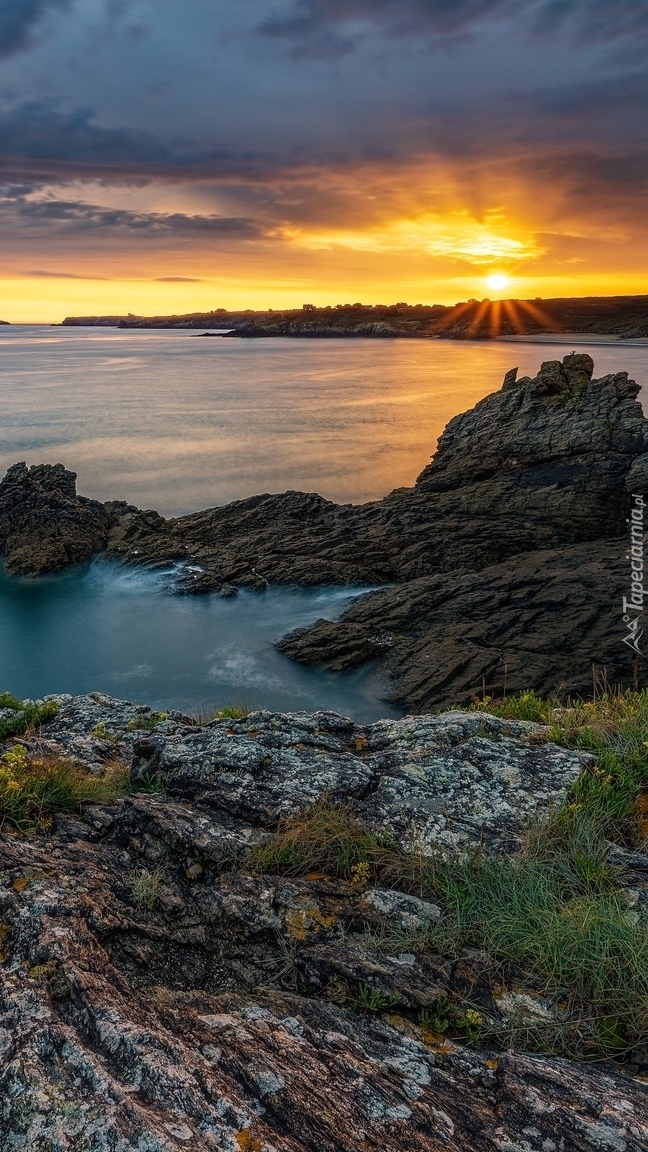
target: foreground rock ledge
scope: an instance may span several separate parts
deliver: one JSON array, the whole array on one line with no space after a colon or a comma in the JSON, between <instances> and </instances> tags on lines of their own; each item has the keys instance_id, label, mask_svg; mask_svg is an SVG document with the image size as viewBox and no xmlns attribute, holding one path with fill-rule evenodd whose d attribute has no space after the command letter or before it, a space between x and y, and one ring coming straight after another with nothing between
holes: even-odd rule
<instances>
[{"instance_id":1,"label":"foreground rock ledge","mask_svg":"<svg viewBox=\"0 0 648 1152\"><path fill-rule=\"evenodd\" d=\"M175 566L175 590L235 592L237 587L265 588L270 584L395 584L397 588L360 602L334 624L320 622L285 639L281 650L293 660L343 670L370 662L378 666L387 698L417 710L466 702L486 684L489 694L532 687L541 692L588 692L593 662L606 668L609 682L633 686L644 673L623 641L620 607L630 580L626 549L626 522L635 494L648 494L648 423L636 398L640 387L622 371L595 380L590 356L576 354L543 363L534 379L507 372L502 388L447 425L434 457L414 485L362 506L336 505L314 493L264 494L172 520L121 502L99 503L76 495L75 474L61 466L14 464L0 484L0 551L10 572L35 575L83 562L99 551L129 563Z\"/></svg>"},{"instance_id":2,"label":"foreground rock ledge","mask_svg":"<svg viewBox=\"0 0 648 1152\"><path fill-rule=\"evenodd\" d=\"M388 890L365 891L319 876L301 879L254 875L231 862L242 848L255 842L273 819L325 793L351 801L370 822L389 825L404 844L414 836L427 847L483 842L489 852L515 840L524 819L560 798L588 758L546 744L540 727L462 712L361 726L331 713L280 715L256 712L243 721L197 726L175 713L148 732L132 731L149 710L98 695L60 698L60 713L40 734L40 751L72 753L96 770L109 755L132 762L135 777L155 765L170 791L167 796L142 794L87 809L81 818L59 817L50 835L28 839L0 837L2 962L0 992L1 1148L15 1152L179 1152L188 1147L236 1152L450 1152L565 1152L638 1151L648 1145L648 1097L645 1084L614 1069L441 1043L408 1017L465 978L443 959L377 955L365 945L364 928L435 917L435 906ZM403 1007L378 1021L350 1010L348 991L360 982L397 997ZM128 879L143 869L159 877L158 899L151 910L136 906Z\"/></svg>"}]
</instances>

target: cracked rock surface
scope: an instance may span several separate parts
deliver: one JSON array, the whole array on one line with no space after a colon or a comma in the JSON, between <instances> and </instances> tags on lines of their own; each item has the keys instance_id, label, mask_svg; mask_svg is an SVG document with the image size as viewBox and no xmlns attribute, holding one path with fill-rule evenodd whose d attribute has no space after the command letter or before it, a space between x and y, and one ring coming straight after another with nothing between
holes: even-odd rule
<instances>
[{"instance_id":1,"label":"cracked rock surface","mask_svg":"<svg viewBox=\"0 0 648 1152\"><path fill-rule=\"evenodd\" d=\"M32 740L43 752L74 753L92 772L117 755L142 774L153 767L167 786L167 795L141 793L85 809L81 816L58 816L48 835L0 837L0 1147L10 1152L175 1152L188 1148L251 1152L483 1152L638 1152L648 1146L648 1099L645 1083L614 1068L457 1045L416 1023L417 1013L470 979L482 988L479 954L452 963L440 956L384 955L367 942L387 922L409 929L438 919L437 905L387 888L365 888L326 876L258 875L246 867L246 849L264 839L272 822L325 794L349 801L371 825L386 827L406 846L413 838L427 850L480 843L491 852L512 841L527 818L560 799L588 759L545 742L541 727L460 712L359 726L331 713L280 715L263 712L199 727L177 713L140 732L149 710L96 694L84 697L59 697L60 713ZM378 1019L353 1008L353 994L363 984L399 1005ZM137 902L133 877L155 877L156 899L150 908Z\"/></svg>"}]
</instances>

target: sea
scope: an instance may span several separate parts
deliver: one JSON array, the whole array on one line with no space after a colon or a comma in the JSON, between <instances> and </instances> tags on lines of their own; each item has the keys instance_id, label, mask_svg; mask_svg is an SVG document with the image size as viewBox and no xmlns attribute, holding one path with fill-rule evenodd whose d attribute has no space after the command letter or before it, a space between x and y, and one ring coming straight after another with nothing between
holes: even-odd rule
<instances>
[{"instance_id":1,"label":"sea","mask_svg":"<svg viewBox=\"0 0 648 1152\"><path fill-rule=\"evenodd\" d=\"M516 364L522 374L535 374L540 362L577 350L592 354L596 375L625 370L643 386L648 386L648 345L635 343L542 342L338 339L226 339L186 331L26 326L0 327L0 475L12 462L59 462L78 473L78 492L99 499L122 499L171 517L264 492L315 491L336 502L362 503L412 483L429 460L447 421L499 387L506 371ZM47 693L101 691L163 709L175 708L200 715L224 706L263 707L281 711L333 709L364 723L401 713L383 700L387 687L373 667L342 675L301 668L275 652L274 642L288 631L320 618L334 619L366 588L270 588L265 593L241 592L236 598L174 596L172 572L128 568L100 557L84 568L31 581L0 574L0 690L35 699Z\"/></svg>"}]
</instances>

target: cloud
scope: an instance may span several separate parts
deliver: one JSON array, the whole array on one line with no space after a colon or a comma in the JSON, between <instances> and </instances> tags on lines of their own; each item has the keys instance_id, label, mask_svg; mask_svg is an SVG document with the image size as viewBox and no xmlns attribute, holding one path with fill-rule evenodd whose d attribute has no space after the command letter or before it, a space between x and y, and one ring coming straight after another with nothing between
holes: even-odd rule
<instances>
[{"instance_id":1,"label":"cloud","mask_svg":"<svg viewBox=\"0 0 648 1152\"><path fill-rule=\"evenodd\" d=\"M182 276L164 276L164 277L155 277L156 282L165 283L201 283L205 282L201 278Z\"/></svg>"},{"instance_id":2,"label":"cloud","mask_svg":"<svg viewBox=\"0 0 648 1152\"><path fill-rule=\"evenodd\" d=\"M157 133L125 127L109 128L98 123L94 109L49 101L29 99L13 103L0 103L0 177L4 174L4 182L32 181L36 184L58 179L62 181L95 176L116 182L152 178L177 179L178 175L188 178L229 177L261 179L280 170L287 163L275 150L260 151L249 148L233 149L204 145L187 138L175 138L168 144Z\"/></svg>"},{"instance_id":3,"label":"cloud","mask_svg":"<svg viewBox=\"0 0 648 1152\"><path fill-rule=\"evenodd\" d=\"M350 53L363 42L368 27L391 35L406 36L433 35L439 43L465 38L479 23L493 22L508 18L521 21L531 35L540 36L551 35L570 26L585 40L615 41L648 33L648 11L645 0L615 0L612 10L608 0L461 0L294 0L287 13L274 13L262 21L258 29L263 36L291 41L296 56L339 56Z\"/></svg>"},{"instance_id":4,"label":"cloud","mask_svg":"<svg viewBox=\"0 0 648 1152\"><path fill-rule=\"evenodd\" d=\"M21 274L26 276L38 278L66 279L71 280L86 280L90 278L85 275L66 272L53 270L27 269ZM90 279L103 279L103 277L98 277L94 276Z\"/></svg>"},{"instance_id":5,"label":"cloud","mask_svg":"<svg viewBox=\"0 0 648 1152\"><path fill-rule=\"evenodd\" d=\"M589 39L612 41L629 36L645 36L648 32L648 8L644 0L615 0L612 8L609 0L546 0L537 7L534 17L535 31L552 33L571 23L576 25L580 34Z\"/></svg>"},{"instance_id":6,"label":"cloud","mask_svg":"<svg viewBox=\"0 0 648 1152\"><path fill-rule=\"evenodd\" d=\"M137 212L120 208L109 208L71 200L17 198L0 200L0 216L11 219L27 234L41 233L49 238L58 235L102 234L114 238L139 237L143 239L195 237L229 239L254 239L263 235L263 229L251 219L213 215L190 215L185 213Z\"/></svg>"},{"instance_id":7,"label":"cloud","mask_svg":"<svg viewBox=\"0 0 648 1152\"><path fill-rule=\"evenodd\" d=\"M0 57L9 56L28 47L31 42L31 35L35 26L50 10L62 10L70 6L70 0L0 0Z\"/></svg>"}]
</instances>

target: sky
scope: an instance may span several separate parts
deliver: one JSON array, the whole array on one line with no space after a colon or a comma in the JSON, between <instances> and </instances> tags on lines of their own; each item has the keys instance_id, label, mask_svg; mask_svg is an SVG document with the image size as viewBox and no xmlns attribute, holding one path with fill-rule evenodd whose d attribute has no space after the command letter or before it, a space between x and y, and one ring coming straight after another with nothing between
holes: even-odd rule
<instances>
[{"instance_id":1,"label":"sky","mask_svg":"<svg viewBox=\"0 0 648 1152\"><path fill-rule=\"evenodd\" d=\"M0 318L16 322L57 321L70 314L160 314L224 308L300 307L304 303L453 303L471 298L605 295L648 292L648 0L0 0Z\"/></svg>"}]
</instances>

